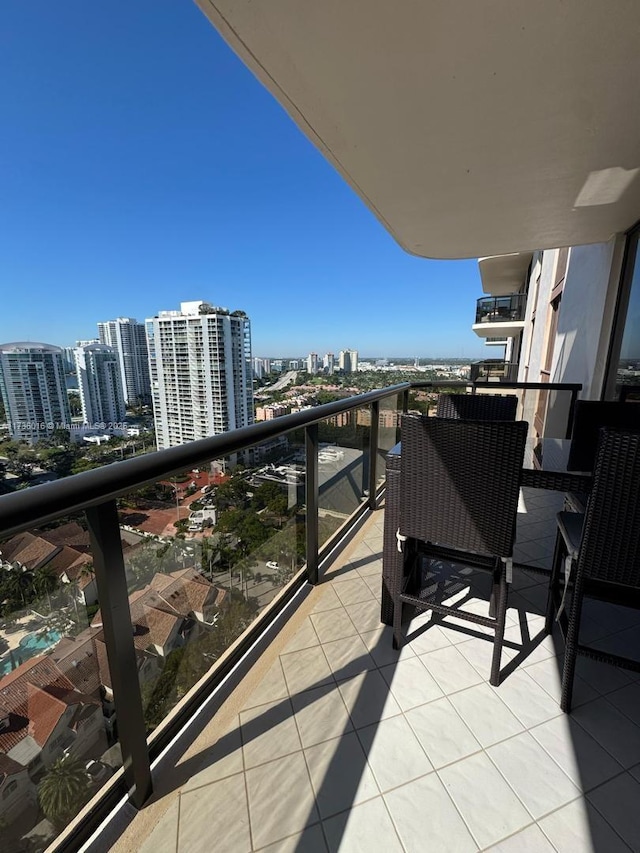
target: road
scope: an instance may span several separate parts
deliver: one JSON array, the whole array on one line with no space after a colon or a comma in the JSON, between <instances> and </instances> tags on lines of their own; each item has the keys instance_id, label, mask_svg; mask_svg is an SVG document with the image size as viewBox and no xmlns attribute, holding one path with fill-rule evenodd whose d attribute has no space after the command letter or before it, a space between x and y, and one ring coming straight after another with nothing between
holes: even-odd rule
<instances>
[{"instance_id":1,"label":"road","mask_svg":"<svg viewBox=\"0 0 640 853\"><path fill-rule=\"evenodd\" d=\"M272 385L261 390L265 391L276 391L281 390L289 384L295 381L297 375L297 371L289 371L282 376L277 382Z\"/></svg>"}]
</instances>

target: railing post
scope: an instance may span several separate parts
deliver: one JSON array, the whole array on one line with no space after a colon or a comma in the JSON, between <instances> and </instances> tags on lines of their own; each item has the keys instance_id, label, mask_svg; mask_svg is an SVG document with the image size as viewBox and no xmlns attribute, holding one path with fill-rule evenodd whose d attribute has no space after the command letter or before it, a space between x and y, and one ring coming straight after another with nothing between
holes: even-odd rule
<instances>
[{"instance_id":1,"label":"railing post","mask_svg":"<svg viewBox=\"0 0 640 853\"><path fill-rule=\"evenodd\" d=\"M409 401L409 395L410 389L405 389L402 393L402 411L405 415L408 411Z\"/></svg>"},{"instance_id":2,"label":"railing post","mask_svg":"<svg viewBox=\"0 0 640 853\"><path fill-rule=\"evenodd\" d=\"M318 477L318 423L309 425L305 429L306 469L305 482L306 524L306 557L308 581L314 585L318 583L318 506L319 500Z\"/></svg>"},{"instance_id":3,"label":"railing post","mask_svg":"<svg viewBox=\"0 0 640 853\"><path fill-rule=\"evenodd\" d=\"M378 449L379 420L380 414L380 401L371 402L371 420L369 441L368 488L369 486L368 506L372 511L376 508L377 465Z\"/></svg>"},{"instance_id":4,"label":"railing post","mask_svg":"<svg viewBox=\"0 0 640 853\"><path fill-rule=\"evenodd\" d=\"M86 511L104 635L115 705L119 739L122 750L125 778L134 805L140 809L152 793L152 782L141 695L134 644L127 586L116 502L111 500Z\"/></svg>"}]
</instances>

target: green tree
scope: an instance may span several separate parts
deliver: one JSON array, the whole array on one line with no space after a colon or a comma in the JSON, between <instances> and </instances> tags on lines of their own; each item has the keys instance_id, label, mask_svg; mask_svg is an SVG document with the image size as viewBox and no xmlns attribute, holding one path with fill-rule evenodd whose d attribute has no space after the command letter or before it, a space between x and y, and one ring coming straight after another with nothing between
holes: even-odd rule
<instances>
[{"instance_id":1,"label":"green tree","mask_svg":"<svg viewBox=\"0 0 640 853\"><path fill-rule=\"evenodd\" d=\"M91 794L90 780L82 762L70 756L64 756L54 762L38 786L38 797L43 811L47 819L59 830L63 829L88 800Z\"/></svg>"},{"instance_id":2,"label":"green tree","mask_svg":"<svg viewBox=\"0 0 640 853\"><path fill-rule=\"evenodd\" d=\"M80 395L78 391L71 391L68 395L70 409L72 417L74 417L82 415L82 408Z\"/></svg>"}]
</instances>

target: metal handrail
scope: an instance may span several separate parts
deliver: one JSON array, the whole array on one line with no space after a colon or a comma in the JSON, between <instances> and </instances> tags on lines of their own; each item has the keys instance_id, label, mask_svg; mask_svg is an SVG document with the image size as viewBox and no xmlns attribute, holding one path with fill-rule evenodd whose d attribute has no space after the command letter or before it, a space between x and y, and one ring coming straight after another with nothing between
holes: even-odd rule
<instances>
[{"instance_id":1,"label":"metal handrail","mask_svg":"<svg viewBox=\"0 0 640 853\"><path fill-rule=\"evenodd\" d=\"M223 458L294 430L315 424L331 416L365 406L409 389L411 384L406 382L323 405L182 445L117 462L99 469L95 469L0 497L0 535L8 536L125 495L133 490L192 468L207 459Z\"/></svg>"}]
</instances>

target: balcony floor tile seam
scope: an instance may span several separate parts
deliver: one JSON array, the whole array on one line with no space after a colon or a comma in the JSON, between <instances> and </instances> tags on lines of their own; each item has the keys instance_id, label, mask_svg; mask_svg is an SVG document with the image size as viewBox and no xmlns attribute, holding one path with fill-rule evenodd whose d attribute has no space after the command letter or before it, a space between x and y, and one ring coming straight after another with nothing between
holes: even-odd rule
<instances>
[{"instance_id":1,"label":"balcony floor tile seam","mask_svg":"<svg viewBox=\"0 0 640 853\"><path fill-rule=\"evenodd\" d=\"M492 853L498 846L503 844L513 838L517 837L532 827L537 827L542 833L542 830L537 820L533 820L532 822L521 828L503 837L497 842L492 843L489 847L479 848L478 853ZM550 848L557 850L546 837L543 832L544 839L547 840ZM550 812L543 817L547 817L554 812ZM562 806L552 811L556 811L565 806Z\"/></svg>"},{"instance_id":2,"label":"balcony floor tile seam","mask_svg":"<svg viewBox=\"0 0 640 853\"><path fill-rule=\"evenodd\" d=\"M622 715L640 733L640 727L635 721L624 715L622 711L610 702L608 702L607 695L602 694L597 697L582 705L576 710L580 710L581 712L591 704L602 701L611 706L614 711ZM575 723L579 725L581 729L593 739L596 740L587 727L572 715L571 719L573 719ZM618 763L621 761L608 749L606 745L597 740L596 741L606 753ZM623 772L629 772L629 768L623 767Z\"/></svg>"},{"instance_id":3,"label":"balcony floor tile seam","mask_svg":"<svg viewBox=\"0 0 640 853\"><path fill-rule=\"evenodd\" d=\"M588 794L585 794L585 799L597 812L600 816L620 839L628 846L628 842L620 833L607 817L601 807L599 807L592 797L597 790L604 787L613 781L620 778L622 776L628 775L635 782L639 781L627 770L611 778L590 790Z\"/></svg>"},{"instance_id":4,"label":"balcony floor tile seam","mask_svg":"<svg viewBox=\"0 0 640 853\"><path fill-rule=\"evenodd\" d=\"M249 837L252 851L254 848L254 835L251 818L251 813L249 801L249 796L247 778L247 770L244 758L244 752L242 749L243 767L242 775L243 777L243 784L245 800L246 812L248 821Z\"/></svg>"},{"instance_id":5,"label":"balcony floor tile seam","mask_svg":"<svg viewBox=\"0 0 640 853\"><path fill-rule=\"evenodd\" d=\"M536 817L531 811L516 791L491 755L488 750L483 750L496 769L500 774L529 814L534 822L541 820L556 811L572 802L585 796L584 790L575 784L571 778L555 760L554 763L561 773L576 789L576 794L568 800L563 803ZM511 737L501 743L507 743L511 740L524 734L531 734L527 728L525 731ZM533 737L536 746L543 750L543 752L553 760L553 758L543 746L536 741ZM490 747L493 748L495 744Z\"/></svg>"}]
</instances>

